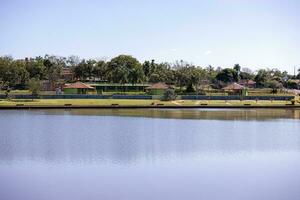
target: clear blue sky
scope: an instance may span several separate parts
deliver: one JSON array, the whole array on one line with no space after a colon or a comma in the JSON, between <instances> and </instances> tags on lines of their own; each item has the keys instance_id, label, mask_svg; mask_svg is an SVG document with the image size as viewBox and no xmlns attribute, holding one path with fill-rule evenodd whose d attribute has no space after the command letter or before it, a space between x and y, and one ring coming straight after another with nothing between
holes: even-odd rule
<instances>
[{"instance_id":1,"label":"clear blue sky","mask_svg":"<svg viewBox=\"0 0 300 200\"><path fill-rule=\"evenodd\" d=\"M300 66L300 0L179 0L151 0L147 1L139 0L51 0L0 0L0 55L10 55L16 58L20 58L48 54L60 55L62 56L77 55L83 58L110 58L119 54L130 54L142 61L146 59L154 59L158 61L166 61L185 60L201 66L209 65L227 67L239 62L244 67L255 69L259 67L264 67L284 69L292 72L295 65Z\"/></svg>"}]
</instances>

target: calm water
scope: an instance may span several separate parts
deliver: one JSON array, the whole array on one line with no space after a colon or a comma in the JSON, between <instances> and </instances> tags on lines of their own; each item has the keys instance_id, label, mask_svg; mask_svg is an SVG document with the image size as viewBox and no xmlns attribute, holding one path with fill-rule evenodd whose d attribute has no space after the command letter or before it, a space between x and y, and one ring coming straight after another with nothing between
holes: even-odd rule
<instances>
[{"instance_id":1,"label":"calm water","mask_svg":"<svg viewBox=\"0 0 300 200\"><path fill-rule=\"evenodd\" d=\"M92 200L106 199L121 200L161 199L222 200L300 200L300 110L73 110L5 111L1 110L0 115L0 200L81 200L85 199Z\"/></svg>"}]
</instances>

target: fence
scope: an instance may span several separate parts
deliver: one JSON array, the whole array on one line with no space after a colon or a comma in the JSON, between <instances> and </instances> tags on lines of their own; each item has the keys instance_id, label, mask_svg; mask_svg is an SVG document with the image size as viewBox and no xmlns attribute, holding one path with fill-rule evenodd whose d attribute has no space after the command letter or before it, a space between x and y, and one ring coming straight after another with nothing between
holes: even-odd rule
<instances>
[{"instance_id":1,"label":"fence","mask_svg":"<svg viewBox=\"0 0 300 200\"><path fill-rule=\"evenodd\" d=\"M16 99L152 99L152 96L148 95L89 95L79 94L73 95L69 94L71 95L41 95L37 96L27 95L9 95L9 98ZM7 97L4 95L0 95L0 99L4 99Z\"/></svg>"},{"instance_id":2,"label":"fence","mask_svg":"<svg viewBox=\"0 0 300 200\"><path fill-rule=\"evenodd\" d=\"M83 95L77 94L79 95L42 95L38 96L26 95L10 95L9 97L13 99L133 99L131 100L137 99L135 100L142 99L140 100L160 99L160 97L148 95L87 95L81 94ZM243 96L245 97L237 96L214 96L194 95L185 95L181 96L182 101L183 100L265 100L284 101L288 101L292 100L295 96ZM4 99L7 97L4 95L0 95L0 99Z\"/></svg>"},{"instance_id":3,"label":"fence","mask_svg":"<svg viewBox=\"0 0 300 200\"><path fill-rule=\"evenodd\" d=\"M234 96L213 96L195 95L184 95L180 97L183 100L266 100L283 101L289 101L293 99L295 97L293 96L242 96L244 97L236 95Z\"/></svg>"}]
</instances>

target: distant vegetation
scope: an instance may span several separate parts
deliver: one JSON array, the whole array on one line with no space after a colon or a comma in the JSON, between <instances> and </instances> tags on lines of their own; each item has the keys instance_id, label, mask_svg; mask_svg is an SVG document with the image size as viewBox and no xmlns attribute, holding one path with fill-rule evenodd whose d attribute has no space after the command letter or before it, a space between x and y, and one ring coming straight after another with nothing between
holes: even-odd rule
<instances>
[{"instance_id":1,"label":"distant vegetation","mask_svg":"<svg viewBox=\"0 0 300 200\"><path fill-rule=\"evenodd\" d=\"M34 93L39 90L39 85L36 80L47 80L52 83L61 82L72 82L78 80L89 82L95 81L113 83L119 83L123 84L128 83L132 84L141 83L152 83L163 82L177 86L181 90L183 89L191 91L200 91L206 87L211 87L216 89L220 88L229 83L238 82L241 80L252 80L256 82L256 87L261 88L270 88L275 89L284 87L289 88L297 88L300 86L292 79L300 79L300 71L298 71L298 75L294 76L290 75L285 71L281 71L277 69L261 69L254 72L247 68L243 68L238 64L229 68L207 66L209 67L196 66L187 62L181 61L173 63L158 63L153 60L146 61L142 64L134 57L127 55L120 55L108 61L103 60L81 59L77 56L63 57L45 55L47 56L17 60L6 56L0 57L0 88L6 88L25 89L31 87ZM67 80L62 76L64 70L69 70L72 74L72 78Z\"/></svg>"}]
</instances>

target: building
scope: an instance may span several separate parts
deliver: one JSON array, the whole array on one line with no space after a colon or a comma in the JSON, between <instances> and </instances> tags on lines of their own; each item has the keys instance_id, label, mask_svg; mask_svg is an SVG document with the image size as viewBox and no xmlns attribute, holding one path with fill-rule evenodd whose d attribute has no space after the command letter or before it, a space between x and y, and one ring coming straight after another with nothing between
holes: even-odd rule
<instances>
[{"instance_id":1,"label":"building","mask_svg":"<svg viewBox=\"0 0 300 200\"><path fill-rule=\"evenodd\" d=\"M223 90L224 91L230 93L228 94L241 95L246 96L248 95L248 91L247 88L237 83L233 83L226 86L227 87L222 88Z\"/></svg>"},{"instance_id":2,"label":"building","mask_svg":"<svg viewBox=\"0 0 300 200\"><path fill-rule=\"evenodd\" d=\"M119 93L126 92L144 92L146 88L150 86L150 84L128 84L110 83L93 83L89 84L89 85L95 88L98 94L102 94L104 92L109 92L116 93L121 92Z\"/></svg>"},{"instance_id":3,"label":"building","mask_svg":"<svg viewBox=\"0 0 300 200\"><path fill-rule=\"evenodd\" d=\"M255 88L256 84L256 82L252 80L240 80L238 84L239 84L243 86L249 88Z\"/></svg>"},{"instance_id":4,"label":"building","mask_svg":"<svg viewBox=\"0 0 300 200\"><path fill-rule=\"evenodd\" d=\"M174 89L174 87L166 84L164 83L156 83L152 85L146 88L145 88L148 94L153 95L162 95L164 94L166 90L170 89Z\"/></svg>"},{"instance_id":5,"label":"building","mask_svg":"<svg viewBox=\"0 0 300 200\"><path fill-rule=\"evenodd\" d=\"M96 92L95 88L87 84L80 82L75 82L77 83L67 84L65 85L63 89L65 95L66 94L95 94Z\"/></svg>"}]
</instances>

